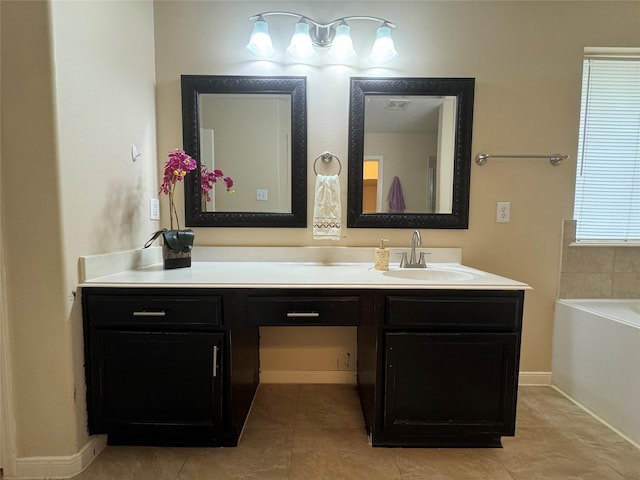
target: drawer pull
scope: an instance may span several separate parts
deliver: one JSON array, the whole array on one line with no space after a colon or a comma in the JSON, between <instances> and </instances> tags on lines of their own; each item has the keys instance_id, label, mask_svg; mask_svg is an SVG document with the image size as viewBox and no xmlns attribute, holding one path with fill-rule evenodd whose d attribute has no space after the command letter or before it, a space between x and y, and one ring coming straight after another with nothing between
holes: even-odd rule
<instances>
[{"instance_id":1,"label":"drawer pull","mask_svg":"<svg viewBox=\"0 0 640 480\"><path fill-rule=\"evenodd\" d=\"M217 346L213 346L213 378L217 377L217 368L218 358L217 360L218 354L218 348Z\"/></svg>"},{"instance_id":2,"label":"drawer pull","mask_svg":"<svg viewBox=\"0 0 640 480\"><path fill-rule=\"evenodd\" d=\"M317 318L321 315L317 312L288 312L287 315L288 318Z\"/></svg>"},{"instance_id":3,"label":"drawer pull","mask_svg":"<svg viewBox=\"0 0 640 480\"><path fill-rule=\"evenodd\" d=\"M148 312L146 311L136 311L132 313L134 317L163 317L166 315L165 311Z\"/></svg>"}]
</instances>

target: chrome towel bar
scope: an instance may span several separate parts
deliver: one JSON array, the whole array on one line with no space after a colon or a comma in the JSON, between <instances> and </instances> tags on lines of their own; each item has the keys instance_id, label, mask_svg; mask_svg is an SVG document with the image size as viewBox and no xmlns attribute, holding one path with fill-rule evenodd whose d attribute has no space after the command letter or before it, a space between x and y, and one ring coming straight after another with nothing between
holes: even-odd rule
<instances>
[{"instance_id":1,"label":"chrome towel bar","mask_svg":"<svg viewBox=\"0 0 640 480\"><path fill-rule=\"evenodd\" d=\"M525 155L509 154L501 155L483 154L481 153L476 155L475 160L477 164L482 166L486 163L489 158L543 158L548 159L553 166L557 166L561 164L563 160L567 159L568 155L554 153L549 155Z\"/></svg>"}]
</instances>

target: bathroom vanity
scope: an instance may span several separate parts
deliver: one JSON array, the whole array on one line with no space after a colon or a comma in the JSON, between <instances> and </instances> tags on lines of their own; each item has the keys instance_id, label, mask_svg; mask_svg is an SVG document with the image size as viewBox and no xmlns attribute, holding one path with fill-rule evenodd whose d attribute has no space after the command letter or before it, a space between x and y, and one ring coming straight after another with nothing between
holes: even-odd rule
<instances>
[{"instance_id":1,"label":"bathroom vanity","mask_svg":"<svg viewBox=\"0 0 640 480\"><path fill-rule=\"evenodd\" d=\"M514 435L521 328L525 284L456 264L434 264L419 272L394 268L389 273L373 270L370 263L264 262L195 262L189 269L163 270L160 265L91 279L82 284L89 431L93 434L107 434L111 444L140 444L236 446L259 382L259 326L356 326L358 330L357 381L365 422L373 446L500 446L500 437Z\"/></svg>"}]
</instances>

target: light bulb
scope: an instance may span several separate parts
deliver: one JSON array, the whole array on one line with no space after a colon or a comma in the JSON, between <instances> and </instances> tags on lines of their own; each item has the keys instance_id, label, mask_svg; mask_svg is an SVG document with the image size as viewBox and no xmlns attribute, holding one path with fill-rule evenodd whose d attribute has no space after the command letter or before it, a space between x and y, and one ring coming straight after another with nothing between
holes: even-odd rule
<instances>
[{"instance_id":1,"label":"light bulb","mask_svg":"<svg viewBox=\"0 0 640 480\"><path fill-rule=\"evenodd\" d=\"M302 20L295 24L295 29L290 44L287 49L287 54L291 57L297 60L308 60L314 57L315 53L312 44L309 31L310 29L308 24Z\"/></svg>"},{"instance_id":2,"label":"light bulb","mask_svg":"<svg viewBox=\"0 0 640 480\"><path fill-rule=\"evenodd\" d=\"M375 41L369 58L372 63L379 64L387 64L392 62L399 56L395 49L393 39L392 41L390 28L385 24L378 28Z\"/></svg>"},{"instance_id":3,"label":"light bulb","mask_svg":"<svg viewBox=\"0 0 640 480\"><path fill-rule=\"evenodd\" d=\"M250 54L256 57L266 59L272 57L274 53L274 51L271 38L268 31L268 25L261 16L256 21L251 35L249 43L246 47L246 51Z\"/></svg>"},{"instance_id":4,"label":"light bulb","mask_svg":"<svg viewBox=\"0 0 640 480\"><path fill-rule=\"evenodd\" d=\"M350 27L345 23L337 26L335 36L332 45L328 54L329 58L337 62L347 62L356 56L356 52L353 48L353 43L350 34Z\"/></svg>"}]
</instances>

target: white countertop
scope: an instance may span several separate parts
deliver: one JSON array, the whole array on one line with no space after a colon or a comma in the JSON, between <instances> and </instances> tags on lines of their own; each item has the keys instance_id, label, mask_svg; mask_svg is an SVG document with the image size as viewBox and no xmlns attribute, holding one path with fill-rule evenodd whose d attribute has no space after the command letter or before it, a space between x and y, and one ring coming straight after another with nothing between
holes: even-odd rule
<instances>
[{"instance_id":1,"label":"white countertop","mask_svg":"<svg viewBox=\"0 0 640 480\"><path fill-rule=\"evenodd\" d=\"M397 289L408 289L522 290L530 288L527 284L455 263L442 262L429 264L427 269L400 269L397 264L392 264L388 272L375 270L370 262L339 263L252 261L239 262L219 261L194 261L189 268L166 270L159 264L96 277L83 281L80 286L119 287L257 288L332 288L345 289L349 288L364 289L374 288Z\"/></svg>"}]
</instances>

